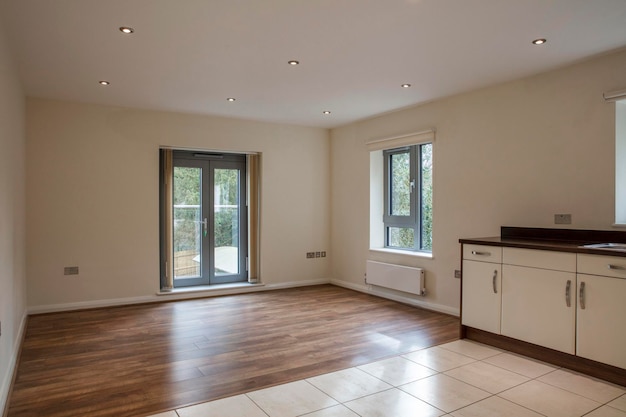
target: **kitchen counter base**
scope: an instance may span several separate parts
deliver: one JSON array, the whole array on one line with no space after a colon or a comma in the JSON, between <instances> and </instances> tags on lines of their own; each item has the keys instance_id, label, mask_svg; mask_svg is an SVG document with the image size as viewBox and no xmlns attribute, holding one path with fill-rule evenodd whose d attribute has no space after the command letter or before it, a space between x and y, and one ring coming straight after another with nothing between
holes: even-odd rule
<instances>
[{"instance_id":1,"label":"kitchen counter base","mask_svg":"<svg viewBox=\"0 0 626 417\"><path fill-rule=\"evenodd\" d=\"M626 370L621 368L616 367L577 356L568 354L515 339L466 326L461 326L461 337L532 358L557 366L565 368L607 381L616 384L626 387Z\"/></svg>"}]
</instances>

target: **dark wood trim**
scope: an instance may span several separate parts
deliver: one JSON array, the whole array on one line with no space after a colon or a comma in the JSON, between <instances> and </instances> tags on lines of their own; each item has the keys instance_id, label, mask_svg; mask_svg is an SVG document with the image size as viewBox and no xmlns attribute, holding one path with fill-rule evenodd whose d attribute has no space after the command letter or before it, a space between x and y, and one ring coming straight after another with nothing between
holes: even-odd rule
<instances>
[{"instance_id":1,"label":"dark wood trim","mask_svg":"<svg viewBox=\"0 0 626 417\"><path fill-rule=\"evenodd\" d=\"M598 243L626 243L626 231L591 230L527 228L502 226L500 236L473 238L460 238L459 243L466 244L490 245L494 246L521 248L540 250L591 254L621 257L626 257L626 251L583 247L582 245Z\"/></svg>"},{"instance_id":2,"label":"dark wood trim","mask_svg":"<svg viewBox=\"0 0 626 417\"><path fill-rule=\"evenodd\" d=\"M539 240L575 242L590 243L606 243L610 242L617 243L626 243L626 232L622 231L602 230L563 229L538 228L501 226L501 238L506 239Z\"/></svg>"},{"instance_id":3,"label":"dark wood trim","mask_svg":"<svg viewBox=\"0 0 626 417\"><path fill-rule=\"evenodd\" d=\"M626 370L624 369L557 351L504 336L495 334L481 330L466 326L462 326L466 338L472 340L543 361L557 366L565 368L601 379L626 387Z\"/></svg>"}]
</instances>

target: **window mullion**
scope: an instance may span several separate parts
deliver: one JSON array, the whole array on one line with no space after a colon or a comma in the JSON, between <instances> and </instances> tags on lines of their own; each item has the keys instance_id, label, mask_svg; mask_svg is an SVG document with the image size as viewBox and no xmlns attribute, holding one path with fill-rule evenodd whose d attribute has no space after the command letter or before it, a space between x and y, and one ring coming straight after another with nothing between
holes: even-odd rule
<instances>
[{"instance_id":1,"label":"window mullion","mask_svg":"<svg viewBox=\"0 0 626 417\"><path fill-rule=\"evenodd\" d=\"M420 210L419 206L421 189L421 177L419 173L420 169L420 147L416 145L411 147L410 154L410 166L411 176L414 186L412 189L410 204L411 204L411 225L414 231L414 237L413 248L417 250L420 248L420 235L421 235L418 221L420 214Z\"/></svg>"}]
</instances>

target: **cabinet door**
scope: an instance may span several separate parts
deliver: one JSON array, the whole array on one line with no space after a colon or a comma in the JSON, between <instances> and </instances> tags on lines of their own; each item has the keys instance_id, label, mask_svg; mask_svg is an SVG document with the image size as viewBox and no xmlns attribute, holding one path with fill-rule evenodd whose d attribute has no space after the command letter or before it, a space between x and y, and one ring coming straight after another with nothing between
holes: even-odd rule
<instances>
[{"instance_id":1,"label":"cabinet door","mask_svg":"<svg viewBox=\"0 0 626 417\"><path fill-rule=\"evenodd\" d=\"M575 350L576 274L572 272L557 271L508 265L503 265L502 312L502 320L501 327L503 335L564 352L574 354Z\"/></svg>"},{"instance_id":2,"label":"cabinet door","mask_svg":"<svg viewBox=\"0 0 626 417\"><path fill-rule=\"evenodd\" d=\"M626 369L626 279L578 274L578 289L577 294L579 298L577 314L577 355L583 357ZM581 299L581 289L583 290Z\"/></svg>"},{"instance_id":3,"label":"cabinet door","mask_svg":"<svg viewBox=\"0 0 626 417\"><path fill-rule=\"evenodd\" d=\"M501 265L499 264L465 260L463 262L462 315L462 324L494 333L500 334L501 289Z\"/></svg>"}]
</instances>

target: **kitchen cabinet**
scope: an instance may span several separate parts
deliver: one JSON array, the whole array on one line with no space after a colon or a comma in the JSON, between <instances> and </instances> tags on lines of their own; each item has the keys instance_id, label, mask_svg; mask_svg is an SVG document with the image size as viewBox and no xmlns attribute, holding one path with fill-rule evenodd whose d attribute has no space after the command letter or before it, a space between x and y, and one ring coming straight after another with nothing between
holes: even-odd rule
<instances>
[{"instance_id":1,"label":"kitchen cabinet","mask_svg":"<svg viewBox=\"0 0 626 417\"><path fill-rule=\"evenodd\" d=\"M462 324L498 334L500 333L501 289L501 260L502 248L496 247L473 245L465 245L463 249L463 258L462 319Z\"/></svg>"},{"instance_id":2,"label":"kitchen cabinet","mask_svg":"<svg viewBox=\"0 0 626 417\"><path fill-rule=\"evenodd\" d=\"M462 250L461 336L499 348L518 353L615 383L626 386L626 253L626 232L563 229L523 228L502 226L500 236L460 239ZM600 245L595 242L618 242L613 244Z\"/></svg>"},{"instance_id":3,"label":"kitchen cabinet","mask_svg":"<svg viewBox=\"0 0 626 417\"><path fill-rule=\"evenodd\" d=\"M626 258L584 254L579 254L578 258L577 293L578 298L577 313L577 337L576 354L582 357L626 369Z\"/></svg>"},{"instance_id":4,"label":"kitchen cabinet","mask_svg":"<svg viewBox=\"0 0 626 417\"><path fill-rule=\"evenodd\" d=\"M501 333L506 336L571 354L575 354L575 330L576 302L575 298L576 280L576 254L512 248L503 248L502 284L502 302Z\"/></svg>"}]
</instances>

